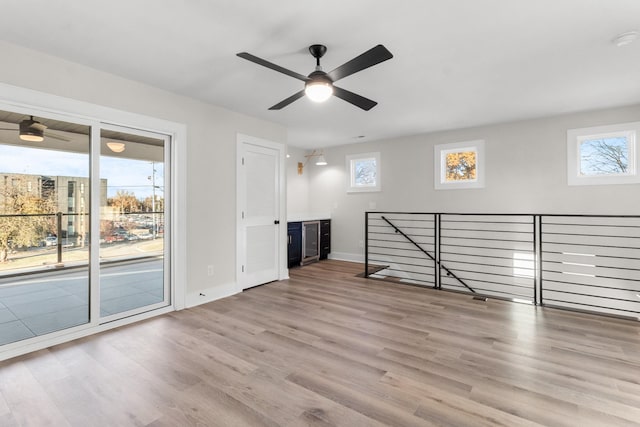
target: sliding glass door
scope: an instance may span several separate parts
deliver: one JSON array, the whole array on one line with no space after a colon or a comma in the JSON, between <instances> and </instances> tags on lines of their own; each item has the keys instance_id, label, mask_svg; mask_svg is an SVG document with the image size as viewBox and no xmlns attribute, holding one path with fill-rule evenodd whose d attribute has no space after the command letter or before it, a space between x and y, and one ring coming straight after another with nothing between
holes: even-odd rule
<instances>
[{"instance_id":1,"label":"sliding glass door","mask_svg":"<svg viewBox=\"0 0 640 427\"><path fill-rule=\"evenodd\" d=\"M89 297L90 293L89 277L90 171L90 126L8 111L0 111L0 345L7 344L90 323Z\"/></svg>"},{"instance_id":2,"label":"sliding glass door","mask_svg":"<svg viewBox=\"0 0 640 427\"><path fill-rule=\"evenodd\" d=\"M164 207L168 201L166 160L168 148L168 138L154 134L109 126L101 129L100 177L102 186L106 189L106 197L100 201L100 316L106 321L169 305L169 284L167 273L168 223Z\"/></svg>"},{"instance_id":3,"label":"sliding glass door","mask_svg":"<svg viewBox=\"0 0 640 427\"><path fill-rule=\"evenodd\" d=\"M61 336L71 330L91 329L112 321L169 306L171 302L170 259L170 212L164 208L170 206L170 136L105 124L95 120L81 119L39 111L40 115L21 107L15 111L0 111L0 352L31 342L37 343L53 336Z\"/></svg>"}]
</instances>

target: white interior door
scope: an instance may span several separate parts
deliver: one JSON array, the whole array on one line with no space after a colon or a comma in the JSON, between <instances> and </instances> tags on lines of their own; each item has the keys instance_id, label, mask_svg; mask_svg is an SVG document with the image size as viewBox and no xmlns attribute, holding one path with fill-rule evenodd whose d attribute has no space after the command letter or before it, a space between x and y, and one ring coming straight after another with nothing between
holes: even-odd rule
<instances>
[{"instance_id":1,"label":"white interior door","mask_svg":"<svg viewBox=\"0 0 640 427\"><path fill-rule=\"evenodd\" d=\"M239 280L241 288L245 289L279 279L280 250L280 150L256 143L241 141L238 178L239 216L239 259L240 263Z\"/></svg>"}]
</instances>

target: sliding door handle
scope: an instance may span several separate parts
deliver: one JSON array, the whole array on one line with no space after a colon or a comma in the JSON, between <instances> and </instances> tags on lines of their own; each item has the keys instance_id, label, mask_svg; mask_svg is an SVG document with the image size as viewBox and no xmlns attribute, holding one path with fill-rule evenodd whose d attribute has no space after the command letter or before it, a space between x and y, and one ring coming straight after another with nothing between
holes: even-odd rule
<instances>
[{"instance_id":1,"label":"sliding door handle","mask_svg":"<svg viewBox=\"0 0 640 427\"><path fill-rule=\"evenodd\" d=\"M277 225L281 222L278 220L274 220L274 224Z\"/></svg>"}]
</instances>

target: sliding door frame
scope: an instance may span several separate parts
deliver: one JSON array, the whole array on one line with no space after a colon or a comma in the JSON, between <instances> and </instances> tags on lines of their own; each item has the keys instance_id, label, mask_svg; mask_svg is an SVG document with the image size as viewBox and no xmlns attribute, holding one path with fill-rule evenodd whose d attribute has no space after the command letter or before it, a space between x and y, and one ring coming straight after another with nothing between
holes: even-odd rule
<instances>
[{"instance_id":1,"label":"sliding door frame","mask_svg":"<svg viewBox=\"0 0 640 427\"><path fill-rule=\"evenodd\" d=\"M185 308L186 292L186 162L186 125L89 103L20 87L0 83L0 110L37 115L49 118L91 126L89 154L90 158L91 194L91 239L89 260L90 312L89 323L12 343L0 347L0 361L58 344L173 311ZM166 136L170 142L165 148L165 160L169 167L169 178L164 184L169 186L170 201L164 210L168 211L170 236L167 250L170 255L164 277L170 285L169 305L164 307L104 323L100 319L99 269L100 155L100 129L111 125Z\"/></svg>"}]
</instances>

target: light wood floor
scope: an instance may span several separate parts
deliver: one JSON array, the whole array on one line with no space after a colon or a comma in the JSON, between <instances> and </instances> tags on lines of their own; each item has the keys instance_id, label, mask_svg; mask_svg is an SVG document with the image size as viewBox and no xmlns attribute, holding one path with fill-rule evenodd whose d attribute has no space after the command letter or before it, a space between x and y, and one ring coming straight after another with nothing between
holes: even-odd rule
<instances>
[{"instance_id":1,"label":"light wood floor","mask_svg":"<svg viewBox=\"0 0 640 427\"><path fill-rule=\"evenodd\" d=\"M476 302L468 296L358 278L362 265L327 261L292 270L291 280L269 284L213 303L167 315L0 363L0 425L61 426L303 426L381 426L443 425L448 426L599 426L640 425L640 323L492 300Z\"/></svg>"}]
</instances>

